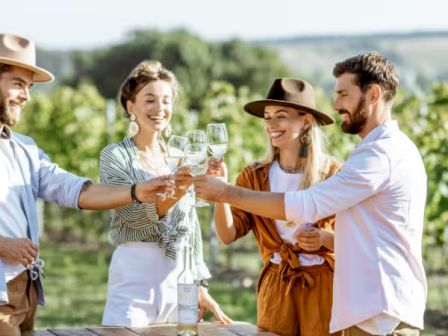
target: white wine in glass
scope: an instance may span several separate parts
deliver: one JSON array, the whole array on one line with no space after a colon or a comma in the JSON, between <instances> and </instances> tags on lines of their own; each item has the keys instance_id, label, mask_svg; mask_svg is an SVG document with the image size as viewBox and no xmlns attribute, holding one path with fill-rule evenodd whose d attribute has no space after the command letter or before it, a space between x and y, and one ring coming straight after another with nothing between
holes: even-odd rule
<instances>
[{"instance_id":1,"label":"white wine in glass","mask_svg":"<svg viewBox=\"0 0 448 336\"><path fill-rule=\"evenodd\" d=\"M208 169L207 152L207 145L202 143L190 143L185 147L186 161L190 169L192 177L193 176L205 175ZM195 204L192 205L196 207L202 207L210 205L205 202L201 201L195 201ZM194 186L193 191L194 193Z\"/></svg>"},{"instance_id":2,"label":"white wine in glass","mask_svg":"<svg viewBox=\"0 0 448 336\"><path fill-rule=\"evenodd\" d=\"M185 153L184 149L188 144L188 138L175 135L172 135L169 140L167 144L167 154L165 158L169 169L171 173L175 173L177 169L182 165L185 159Z\"/></svg>"},{"instance_id":3,"label":"white wine in glass","mask_svg":"<svg viewBox=\"0 0 448 336\"><path fill-rule=\"evenodd\" d=\"M207 125L207 142L209 146L211 153L214 157L218 159L222 159L227 151L228 147L228 136L225 123L212 123Z\"/></svg>"}]
</instances>

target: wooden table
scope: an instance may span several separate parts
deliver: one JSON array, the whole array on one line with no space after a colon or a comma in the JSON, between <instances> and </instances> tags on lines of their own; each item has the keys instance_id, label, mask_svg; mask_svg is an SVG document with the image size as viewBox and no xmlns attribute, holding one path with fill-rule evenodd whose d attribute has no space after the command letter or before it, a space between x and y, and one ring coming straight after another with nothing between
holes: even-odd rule
<instances>
[{"instance_id":1,"label":"wooden table","mask_svg":"<svg viewBox=\"0 0 448 336\"><path fill-rule=\"evenodd\" d=\"M149 327L143 328L106 327L96 327L74 328L39 330L23 333L22 336L108 336L176 336L176 324L165 324L163 325L154 325ZM234 322L233 324L225 326L218 323L203 322L198 325L199 336L276 336L277 334L260 329L250 323L242 322Z\"/></svg>"}]
</instances>

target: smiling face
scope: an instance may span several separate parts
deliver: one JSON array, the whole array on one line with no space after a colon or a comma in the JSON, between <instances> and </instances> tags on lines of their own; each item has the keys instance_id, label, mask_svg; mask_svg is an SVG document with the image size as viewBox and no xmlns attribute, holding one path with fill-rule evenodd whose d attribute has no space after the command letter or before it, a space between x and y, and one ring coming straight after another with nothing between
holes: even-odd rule
<instances>
[{"instance_id":1,"label":"smiling face","mask_svg":"<svg viewBox=\"0 0 448 336\"><path fill-rule=\"evenodd\" d=\"M272 146L280 148L293 145L299 147L300 145L300 135L305 125L306 114L292 107L270 105L265 107L264 117L265 121L265 129L269 136Z\"/></svg>"},{"instance_id":2,"label":"smiling face","mask_svg":"<svg viewBox=\"0 0 448 336\"><path fill-rule=\"evenodd\" d=\"M33 78L33 73L28 70L16 67L13 67L9 70L0 74L0 123L5 124L9 126L13 126L19 122L22 109L30 98L29 91L33 84L32 80Z\"/></svg>"},{"instance_id":3,"label":"smiling face","mask_svg":"<svg viewBox=\"0 0 448 336\"><path fill-rule=\"evenodd\" d=\"M173 101L174 103L173 91L170 83L164 80L157 80L147 83L138 93L133 102L129 100L127 102L127 110L130 114L134 114L140 129L140 133L144 133L148 132L153 133L159 133L166 128L172 116L173 110Z\"/></svg>"},{"instance_id":4,"label":"smiling face","mask_svg":"<svg viewBox=\"0 0 448 336\"><path fill-rule=\"evenodd\" d=\"M358 134L363 131L368 121L368 115L366 107L365 96L362 92L360 87L356 83L356 74L344 73L337 78L336 91L336 96L333 108L341 115L342 119L341 128L343 132L351 134Z\"/></svg>"}]
</instances>

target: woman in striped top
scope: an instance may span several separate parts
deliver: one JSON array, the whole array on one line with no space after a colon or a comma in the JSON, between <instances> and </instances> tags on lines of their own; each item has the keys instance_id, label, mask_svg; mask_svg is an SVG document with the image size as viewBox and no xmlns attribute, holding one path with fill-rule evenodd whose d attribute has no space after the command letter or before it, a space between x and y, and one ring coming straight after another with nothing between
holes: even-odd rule
<instances>
[{"instance_id":1,"label":"woman in striped top","mask_svg":"<svg viewBox=\"0 0 448 336\"><path fill-rule=\"evenodd\" d=\"M175 174L176 188L173 196L153 203L141 203L135 198L133 204L112 210L111 239L118 246L113 255L109 271L108 291L103 320L103 325L141 327L155 323L175 323L177 319L177 277L181 270L182 259L180 244L187 243L191 245L194 259L193 268L197 281L211 277L203 259L201 232L196 212L191 205L193 200L186 191L191 184L191 177L188 171L184 170ZM177 96L177 82L173 73L165 69L159 62L142 61L130 74L121 87L119 95L126 117L130 118L130 137L126 137L119 143L109 145L103 149L100 159L100 178L102 183L117 185L136 183L169 173L165 160L164 146L160 139L160 134L169 124L173 111L173 105ZM207 292L207 288L199 286L199 303L202 315L206 310L212 311L216 318L223 323L230 323L229 319Z\"/></svg>"}]
</instances>

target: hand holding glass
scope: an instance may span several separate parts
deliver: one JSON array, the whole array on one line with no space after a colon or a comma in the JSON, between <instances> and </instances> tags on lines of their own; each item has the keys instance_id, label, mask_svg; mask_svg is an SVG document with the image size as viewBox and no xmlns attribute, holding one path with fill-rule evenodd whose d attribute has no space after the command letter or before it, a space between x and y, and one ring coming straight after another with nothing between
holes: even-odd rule
<instances>
[{"instance_id":1,"label":"hand holding glass","mask_svg":"<svg viewBox=\"0 0 448 336\"><path fill-rule=\"evenodd\" d=\"M208 168L207 159L207 145L203 143L190 143L185 147L186 159L186 163L189 165L192 176L197 176L206 174ZM209 204L205 202L199 201L192 205L198 207L208 206ZM194 186L193 191L194 193Z\"/></svg>"},{"instance_id":2,"label":"hand holding glass","mask_svg":"<svg viewBox=\"0 0 448 336\"><path fill-rule=\"evenodd\" d=\"M167 144L167 154L165 158L168 167L171 173L175 173L177 169L183 164L185 157L185 153L184 149L188 144L188 139L185 137L173 135L170 138Z\"/></svg>"},{"instance_id":3,"label":"hand holding glass","mask_svg":"<svg viewBox=\"0 0 448 336\"><path fill-rule=\"evenodd\" d=\"M222 159L227 151L228 145L228 136L225 123L211 123L213 124L208 124L207 129L207 141L211 152L213 156L217 159Z\"/></svg>"}]
</instances>

